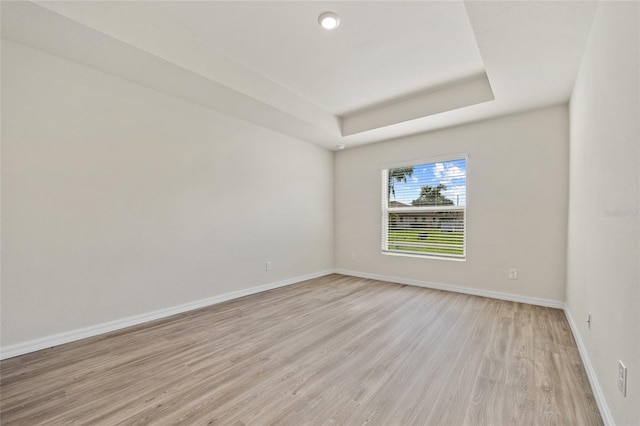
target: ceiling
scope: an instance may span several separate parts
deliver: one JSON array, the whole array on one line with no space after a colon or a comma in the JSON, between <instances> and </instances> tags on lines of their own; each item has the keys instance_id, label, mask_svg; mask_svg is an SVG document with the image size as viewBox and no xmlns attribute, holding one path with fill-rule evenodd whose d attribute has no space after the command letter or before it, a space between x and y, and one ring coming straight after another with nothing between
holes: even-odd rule
<instances>
[{"instance_id":1,"label":"ceiling","mask_svg":"<svg viewBox=\"0 0 640 426\"><path fill-rule=\"evenodd\" d=\"M2 2L2 37L16 41L302 140L332 149L345 144L347 148L565 102L569 99L595 10L597 2L529 1L503 2L485 1L384 1L328 2L296 1L230 1L110 2L45 1L39 2ZM317 23L318 14L328 10L338 13L342 25L332 32L321 29Z\"/></svg>"},{"instance_id":2,"label":"ceiling","mask_svg":"<svg viewBox=\"0 0 640 426\"><path fill-rule=\"evenodd\" d=\"M483 62L475 41L463 3L457 2L423 2L341 2L323 3L283 2L161 2L143 5L159 17L180 28L189 28L192 36L210 51L216 51L261 74L333 114L342 115L392 98L448 83L454 77L462 78L483 72ZM324 31L317 24L317 16L327 10L335 11L344 23L337 31ZM252 31L239 31L247 27Z\"/></svg>"}]
</instances>

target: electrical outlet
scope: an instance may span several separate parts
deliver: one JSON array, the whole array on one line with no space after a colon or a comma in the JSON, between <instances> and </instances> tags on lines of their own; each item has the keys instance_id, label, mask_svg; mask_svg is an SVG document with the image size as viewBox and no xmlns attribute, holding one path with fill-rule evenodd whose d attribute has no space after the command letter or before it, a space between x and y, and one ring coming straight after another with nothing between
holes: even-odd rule
<instances>
[{"instance_id":1,"label":"electrical outlet","mask_svg":"<svg viewBox=\"0 0 640 426\"><path fill-rule=\"evenodd\" d=\"M589 331L591 328L592 315L589 311L587 321Z\"/></svg>"},{"instance_id":2,"label":"electrical outlet","mask_svg":"<svg viewBox=\"0 0 640 426\"><path fill-rule=\"evenodd\" d=\"M265 264L265 269L266 271L270 271L272 269L272 265L271 261L267 261Z\"/></svg>"},{"instance_id":3,"label":"electrical outlet","mask_svg":"<svg viewBox=\"0 0 640 426\"><path fill-rule=\"evenodd\" d=\"M626 397L627 377L627 369L622 362L623 361L618 360L618 377L617 382L618 388L624 397Z\"/></svg>"},{"instance_id":4,"label":"electrical outlet","mask_svg":"<svg viewBox=\"0 0 640 426\"><path fill-rule=\"evenodd\" d=\"M351 252L350 256L350 260L352 261L356 261L356 254L355 252Z\"/></svg>"},{"instance_id":5,"label":"electrical outlet","mask_svg":"<svg viewBox=\"0 0 640 426\"><path fill-rule=\"evenodd\" d=\"M518 279L518 272L517 268L510 268L508 272L509 279L513 279L514 280Z\"/></svg>"}]
</instances>

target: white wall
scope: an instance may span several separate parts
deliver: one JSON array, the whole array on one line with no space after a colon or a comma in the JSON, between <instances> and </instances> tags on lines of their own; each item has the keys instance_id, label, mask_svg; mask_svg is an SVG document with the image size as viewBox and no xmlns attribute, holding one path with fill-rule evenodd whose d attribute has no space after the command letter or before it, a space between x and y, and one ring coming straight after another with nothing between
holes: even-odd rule
<instances>
[{"instance_id":1,"label":"white wall","mask_svg":"<svg viewBox=\"0 0 640 426\"><path fill-rule=\"evenodd\" d=\"M556 301L564 301L568 170L568 113L566 105L549 108L339 152L335 157L335 268L377 275L507 293ZM463 262L449 260L381 255L381 164L408 161L459 153L468 153L467 212L467 260ZM509 267L519 268L519 280L508 280ZM349 260L352 252L356 254L356 261Z\"/></svg>"},{"instance_id":2,"label":"white wall","mask_svg":"<svg viewBox=\"0 0 640 426\"><path fill-rule=\"evenodd\" d=\"M329 151L223 115L3 39L2 50L2 263L1 313L3 347L256 286L333 268L333 157ZM273 271L265 272L265 260L273 261Z\"/></svg>"},{"instance_id":3,"label":"white wall","mask_svg":"<svg viewBox=\"0 0 640 426\"><path fill-rule=\"evenodd\" d=\"M602 2L599 6L570 102L571 133L570 150L570 196L568 246L567 295L568 309L575 321L607 403L617 425L638 425L640 420L640 132L639 3ZM625 399L616 388L617 361L622 359L628 368L628 391ZM592 328L588 329L586 321L588 312L592 312Z\"/></svg>"}]
</instances>

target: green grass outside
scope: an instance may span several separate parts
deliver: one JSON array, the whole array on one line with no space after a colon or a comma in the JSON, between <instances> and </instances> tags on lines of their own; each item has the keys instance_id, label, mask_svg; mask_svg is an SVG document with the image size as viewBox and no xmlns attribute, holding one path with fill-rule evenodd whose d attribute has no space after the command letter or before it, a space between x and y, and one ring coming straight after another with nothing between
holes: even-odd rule
<instances>
[{"instance_id":1,"label":"green grass outside","mask_svg":"<svg viewBox=\"0 0 640 426\"><path fill-rule=\"evenodd\" d=\"M423 230L417 229L415 230L389 230L388 237L388 249L391 251L398 251L425 254L440 254L461 256L464 255L464 237L463 232L443 232L439 230ZM437 244L445 244L450 247L416 247L402 243Z\"/></svg>"}]
</instances>

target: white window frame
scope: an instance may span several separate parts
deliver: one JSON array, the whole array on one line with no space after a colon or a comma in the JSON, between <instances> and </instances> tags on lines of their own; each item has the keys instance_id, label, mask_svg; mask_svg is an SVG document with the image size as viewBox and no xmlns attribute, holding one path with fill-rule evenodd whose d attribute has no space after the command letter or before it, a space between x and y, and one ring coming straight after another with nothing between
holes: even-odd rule
<instances>
[{"instance_id":1,"label":"white window frame","mask_svg":"<svg viewBox=\"0 0 640 426\"><path fill-rule=\"evenodd\" d=\"M468 231L467 224L468 188L468 182L469 158L468 154L458 154L445 156L426 158L428 159L406 161L402 162L385 164L381 165L382 186L381 195L382 218L381 223L381 246L382 254L387 255L462 261L466 261L467 251L467 235ZM465 206L430 206L408 207L388 207L389 200L388 179L388 170L390 169L444 162L454 161L457 160L465 160ZM429 212L432 211L463 211L463 255L412 252L396 250L389 250L388 245L388 222L390 213L403 212Z\"/></svg>"}]
</instances>

